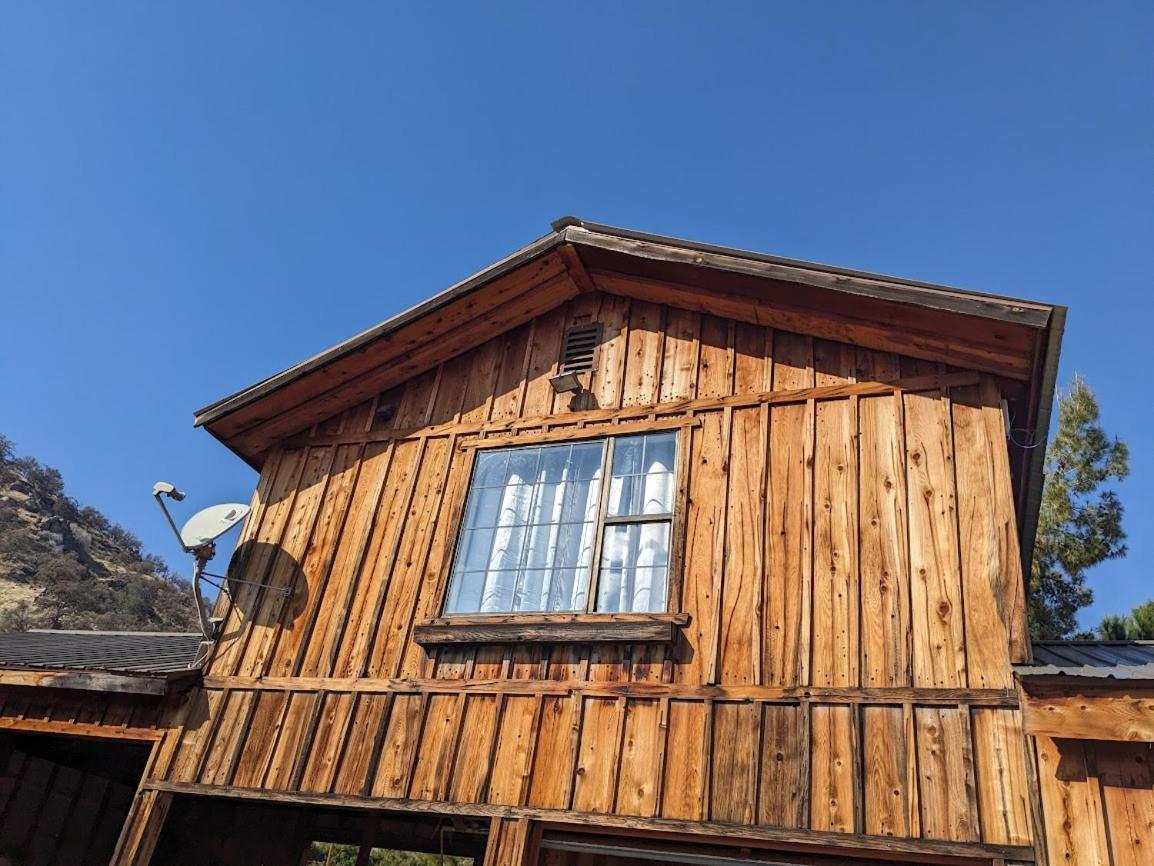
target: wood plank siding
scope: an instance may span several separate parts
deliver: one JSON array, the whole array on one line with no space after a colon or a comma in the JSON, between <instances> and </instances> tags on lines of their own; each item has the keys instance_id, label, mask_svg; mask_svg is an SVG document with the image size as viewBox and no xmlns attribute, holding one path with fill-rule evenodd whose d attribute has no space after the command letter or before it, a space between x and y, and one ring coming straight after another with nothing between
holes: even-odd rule
<instances>
[{"instance_id":1,"label":"wood plank siding","mask_svg":"<svg viewBox=\"0 0 1154 866\"><path fill-rule=\"evenodd\" d=\"M1009 859L1028 859L1033 841L1021 718L1010 666L1028 654L1021 564L1002 406L1003 381L990 375L660 303L589 289L575 294L552 285L561 264L550 259L538 278L551 288L499 335L480 342L475 324L462 320L460 354L425 371L408 355L416 375L381 393L372 374L356 382L357 405L335 414L322 402L306 406L308 432L299 435L301 415L263 421L259 435L286 434L268 453L233 572L245 580L219 608L222 635L180 728L174 728L145 785L167 790L189 785L426 804L512 820L583 813L614 821L690 822L755 831L811 831L824 840L848 834L941 842L1010 847ZM689 616L671 642L569 642L420 645L413 626L440 613L475 446L655 428L677 430L682 445L671 611ZM585 392L574 398L549 386L567 327L600 322L603 336ZM519 862L523 836L494 837L494 862Z\"/></svg>"}]
</instances>

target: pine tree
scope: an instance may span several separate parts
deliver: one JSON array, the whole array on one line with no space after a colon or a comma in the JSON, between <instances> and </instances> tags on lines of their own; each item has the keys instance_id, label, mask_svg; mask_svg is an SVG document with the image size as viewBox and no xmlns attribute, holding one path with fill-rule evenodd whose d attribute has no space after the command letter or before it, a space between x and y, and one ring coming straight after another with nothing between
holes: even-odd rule
<instances>
[{"instance_id":1,"label":"pine tree","mask_svg":"<svg viewBox=\"0 0 1154 866\"><path fill-rule=\"evenodd\" d=\"M1098 629L1098 633L1101 638L1107 640L1154 640L1154 600L1136 606L1127 616L1110 616L1104 617Z\"/></svg>"},{"instance_id":2,"label":"pine tree","mask_svg":"<svg viewBox=\"0 0 1154 866\"><path fill-rule=\"evenodd\" d=\"M1046 454L1046 481L1043 493L1030 578L1030 607L1031 633L1035 638L1052 639L1067 637L1075 630L1077 612L1092 602L1092 590L1084 584L1086 572L1098 563L1126 555L1125 533L1122 527L1123 506L1110 482L1123 480L1128 474L1128 450L1126 444L1108 436L1100 425L1100 410L1092 389L1077 375L1066 392L1058 395L1059 410L1057 432Z\"/></svg>"}]
</instances>

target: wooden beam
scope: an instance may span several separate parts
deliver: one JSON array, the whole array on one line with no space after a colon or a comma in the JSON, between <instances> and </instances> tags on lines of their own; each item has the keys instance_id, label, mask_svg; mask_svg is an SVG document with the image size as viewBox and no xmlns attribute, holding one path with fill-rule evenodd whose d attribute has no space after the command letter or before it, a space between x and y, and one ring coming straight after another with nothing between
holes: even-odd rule
<instances>
[{"instance_id":1,"label":"wooden beam","mask_svg":"<svg viewBox=\"0 0 1154 866\"><path fill-rule=\"evenodd\" d=\"M1038 302L996 296L943 286L765 255L747 251L636 233L588 223L582 225L565 228L564 240L570 244L625 254L633 258L653 260L835 290L840 293L922 307L1041 328L1047 325L1052 307Z\"/></svg>"},{"instance_id":2,"label":"wooden beam","mask_svg":"<svg viewBox=\"0 0 1154 866\"><path fill-rule=\"evenodd\" d=\"M172 681L169 677L140 674L117 673L98 671L5 669L0 671L0 686L30 686L34 687L160 696L167 694Z\"/></svg>"},{"instance_id":3,"label":"wooden beam","mask_svg":"<svg viewBox=\"0 0 1154 866\"><path fill-rule=\"evenodd\" d=\"M580 292L593 292L597 289L588 273L577 249L571 244L562 244L557 249L558 254L565 265L570 277Z\"/></svg>"},{"instance_id":4,"label":"wooden beam","mask_svg":"<svg viewBox=\"0 0 1154 866\"><path fill-rule=\"evenodd\" d=\"M676 627L687 624L689 617L683 614L657 614L593 615L483 616L453 617L423 621L414 627L414 640L421 645L504 643L566 643L647 642L671 643L677 634Z\"/></svg>"},{"instance_id":5,"label":"wooden beam","mask_svg":"<svg viewBox=\"0 0 1154 866\"><path fill-rule=\"evenodd\" d=\"M152 728L137 728L98 724L9 717L0 717L0 729L21 732L55 734L115 740L152 741L161 739L164 731Z\"/></svg>"},{"instance_id":6,"label":"wooden beam","mask_svg":"<svg viewBox=\"0 0 1154 866\"><path fill-rule=\"evenodd\" d=\"M544 426L569 427L582 423L615 421L612 433L627 429L635 421L638 428L655 429L701 424L699 420L671 416L687 416L700 412L808 402L812 400L828 400L947 389L975 385L982 381L978 373L963 372L902 378L891 382L862 382L737 394L723 397L673 401L647 406L532 416L505 421L466 425L452 423L412 428L398 428L367 432L362 431L313 437L304 434L287 438L281 443L284 448L313 447L449 435L454 432L462 437L472 435L516 434L520 431ZM550 435L538 434L542 440L549 438L554 440L592 435L606 435L606 430L600 427L600 432L577 430L559 431ZM645 422L651 416L656 416L657 421Z\"/></svg>"},{"instance_id":7,"label":"wooden beam","mask_svg":"<svg viewBox=\"0 0 1154 866\"><path fill-rule=\"evenodd\" d=\"M790 703L806 700L844 704L899 704L910 702L920 705L956 706L963 703L974 706L1018 708L1017 692L1008 689L930 688L879 688L734 685L703 685L649 681L502 679L445 679L433 678L399 679L292 677L208 677L204 680L205 689L216 690L227 688L290 691L328 691L336 693L426 693L566 696L574 693L589 697L610 697L739 700Z\"/></svg>"},{"instance_id":8,"label":"wooden beam","mask_svg":"<svg viewBox=\"0 0 1154 866\"><path fill-rule=\"evenodd\" d=\"M149 790L241 800L272 802L321 807L331 807L545 821L561 826L600 827L639 831L678 833L694 837L726 837L732 843L743 838L760 841L808 845L826 845L842 850L863 851L872 848L894 853L921 854L991 859L998 856L1013 861L1034 862L1033 847L914 839L821 831L798 830L660 818L648 818L520 806L505 806L477 803L458 803L334 794L312 794L151 780L141 786Z\"/></svg>"},{"instance_id":9,"label":"wooden beam","mask_svg":"<svg viewBox=\"0 0 1154 866\"><path fill-rule=\"evenodd\" d=\"M1035 697L1027 695L1023 706L1026 731L1031 735L1063 738L1154 742L1154 689L1122 689L1116 697L1101 694Z\"/></svg>"},{"instance_id":10,"label":"wooden beam","mask_svg":"<svg viewBox=\"0 0 1154 866\"><path fill-rule=\"evenodd\" d=\"M111 860L111 866L148 866L151 860L169 811L173 797L173 793L142 789L137 792L123 827Z\"/></svg>"}]
</instances>

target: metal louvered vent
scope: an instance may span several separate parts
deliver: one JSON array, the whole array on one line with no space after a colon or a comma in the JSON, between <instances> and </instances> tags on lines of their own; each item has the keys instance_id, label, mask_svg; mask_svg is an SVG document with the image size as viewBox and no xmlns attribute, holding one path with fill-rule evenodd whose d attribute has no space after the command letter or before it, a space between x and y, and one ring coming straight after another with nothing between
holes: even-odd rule
<instances>
[{"instance_id":1,"label":"metal louvered vent","mask_svg":"<svg viewBox=\"0 0 1154 866\"><path fill-rule=\"evenodd\" d=\"M566 331L564 339L561 361L561 373L578 372L592 371L595 351L601 337L601 323L592 323L571 328Z\"/></svg>"}]
</instances>

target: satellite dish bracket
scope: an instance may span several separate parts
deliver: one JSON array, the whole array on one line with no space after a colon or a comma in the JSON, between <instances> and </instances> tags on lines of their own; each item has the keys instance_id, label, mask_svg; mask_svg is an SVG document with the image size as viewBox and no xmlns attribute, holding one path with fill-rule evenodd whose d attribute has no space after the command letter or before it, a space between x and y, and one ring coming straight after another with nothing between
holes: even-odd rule
<instances>
[{"instance_id":1,"label":"satellite dish bracket","mask_svg":"<svg viewBox=\"0 0 1154 866\"><path fill-rule=\"evenodd\" d=\"M153 489L153 495L163 512L182 550L194 557L194 568L192 586L202 633L207 642L216 641L221 620L208 615L208 607L201 590L201 579L209 576L204 569L216 554L216 540L242 521L249 511L249 506L241 504L227 504L214 506L201 510L192 516L181 531L177 526L164 500L168 497L180 502L186 495L167 482L158 482ZM289 594L288 588L272 587L268 584L237 580L238 583L250 583Z\"/></svg>"}]
</instances>

